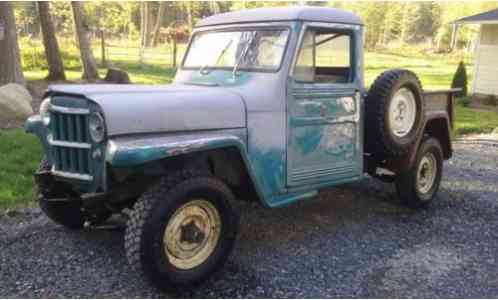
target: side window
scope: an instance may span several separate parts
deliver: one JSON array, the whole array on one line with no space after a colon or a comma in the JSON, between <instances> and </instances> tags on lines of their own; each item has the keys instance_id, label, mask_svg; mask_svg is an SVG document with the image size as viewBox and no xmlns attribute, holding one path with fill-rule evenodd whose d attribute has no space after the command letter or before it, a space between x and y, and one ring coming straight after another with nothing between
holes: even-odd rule
<instances>
[{"instance_id":1,"label":"side window","mask_svg":"<svg viewBox=\"0 0 498 300\"><path fill-rule=\"evenodd\" d=\"M305 33L294 71L295 80L300 82L319 83L349 83L352 79L352 41L351 34L348 32L329 29L321 29L310 28Z\"/></svg>"}]
</instances>

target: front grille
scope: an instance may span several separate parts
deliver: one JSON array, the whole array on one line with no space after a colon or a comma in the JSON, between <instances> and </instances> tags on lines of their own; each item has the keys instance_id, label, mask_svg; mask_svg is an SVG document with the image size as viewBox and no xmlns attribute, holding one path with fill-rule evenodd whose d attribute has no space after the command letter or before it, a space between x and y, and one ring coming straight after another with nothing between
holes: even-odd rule
<instances>
[{"instance_id":1,"label":"front grille","mask_svg":"<svg viewBox=\"0 0 498 300\"><path fill-rule=\"evenodd\" d=\"M69 177L73 177L86 180L90 180L93 178L88 174L92 174L91 153L91 148L90 139L88 131L88 117L89 111L86 109L63 107L52 105L51 110L51 138L50 143L52 147L52 153L54 173Z\"/></svg>"}]
</instances>

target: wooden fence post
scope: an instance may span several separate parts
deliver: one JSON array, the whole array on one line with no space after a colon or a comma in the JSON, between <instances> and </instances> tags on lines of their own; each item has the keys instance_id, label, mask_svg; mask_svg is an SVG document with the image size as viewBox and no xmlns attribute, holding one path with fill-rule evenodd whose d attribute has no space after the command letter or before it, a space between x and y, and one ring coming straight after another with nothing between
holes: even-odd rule
<instances>
[{"instance_id":1,"label":"wooden fence post","mask_svg":"<svg viewBox=\"0 0 498 300\"><path fill-rule=\"evenodd\" d=\"M172 56L173 60L173 68L176 68L177 64L177 46L176 35L174 35L172 40L173 44L173 52Z\"/></svg>"},{"instance_id":2,"label":"wooden fence post","mask_svg":"<svg viewBox=\"0 0 498 300\"><path fill-rule=\"evenodd\" d=\"M101 30L101 63L103 67L107 67L106 56L105 41L104 30Z\"/></svg>"}]
</instances>

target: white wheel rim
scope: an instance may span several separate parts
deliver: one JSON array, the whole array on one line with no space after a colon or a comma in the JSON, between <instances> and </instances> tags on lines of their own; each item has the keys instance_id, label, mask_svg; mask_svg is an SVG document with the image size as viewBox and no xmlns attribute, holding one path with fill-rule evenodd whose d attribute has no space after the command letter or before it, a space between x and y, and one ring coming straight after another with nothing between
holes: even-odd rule
<instances>
[{"instance_id":1,"label":"white wheel rim","mask_svg":"<svg viewBox=\"0 0 498 300\"><path fill-rule=\"evenodd\" d=\"M420 193L424 194L428 193L434 184L437 172L437 165L435 156L431 153L426 153L422 158L417 169L417 188Z\"/></svg>"},{"instance_id":2,"label":"white wheel rim","mask_svg":"<svg viewBox=\"0 0 498 300\"><path fill-rule=\"evenodd\" d=\"M390 128L393 134L397 137L403 137L407 135L412 129L415 123L416 115L416 103L414 95L411 90L405 88L401 88L394 95L389 107L389 120Z\"/></svg>"},{"instance_id":3,"label":"white wheel rim","mask_svg":"<svg viewBox=\"0 0 498 300\"><path fill-rule=\"evenodd\" d=\"M172 265L179 269L191 269L200 265L208 259L215 249L220 237L221 231L221 219L219 213L213 204L205 200L193 200L179 208L171 218L166 227L163 238L164 251Z\"/></svg>"}]
</instances>

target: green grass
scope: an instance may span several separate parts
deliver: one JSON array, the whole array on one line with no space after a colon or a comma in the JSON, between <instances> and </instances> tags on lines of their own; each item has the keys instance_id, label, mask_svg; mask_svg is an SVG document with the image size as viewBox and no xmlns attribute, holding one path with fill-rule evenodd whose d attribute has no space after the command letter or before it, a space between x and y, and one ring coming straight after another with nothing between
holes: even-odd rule
<instances>
[{"instance_id":1,"label":"green grass","mask_svg":"<svg viewBox=\"0 0 498 300\"><path fill-rule=\"evenodd\" d=\"M456 105L455 110L455 114L456 118L454 131L455 135L462 135L474 133L487 133L491 132L494 128L498 128L498 113L491 111L486 111L469 108L461 105Z\"/></svg>"},{"instance_id":2,"label":"green grass","mask_svg":"<svg viewBox=\"0 0 498 300\"><path fill-rule=\"evenodd\" d=\"M35 136L26 134L22 129L14 129L16 130L0 131L0 153L2 153L2 158L0 161L0 208L24 205L33 199L33 173L40 161L42 156L42 148Z\"/></svg>"},{"instance_id":3,"label":"green grass","mask_svg":"<svg viewBox=\"0 0 498 300\"><path fill-rule=\"evenodd\" d=\"M139 49L121 41L110 41L106 51L108 65L122 69L128 72L132 82L140 84L159 84L170 83L173 79L175 73L175 69L171 67L172 63L172 52L169 46L165 45L155 48L145 50L144 55L143 62L140 62ZM27 80L39 80L47 77L47 62L46 62L41 41L21 40L20 45L24 74ZM62 48L61 53L64 63L67 80L72 81L77 81L81 80L82 69L78 50L74 44L70 39L65 39L61 42L66 46ZM101 59L101 55L99 45L93 45L93 52L98 64L100 65ZM177 63L180 63L186 45L178 45ZM99 74L101 78L105 78L106 68L99 66Z\"/></svg>"}]
</instances>

